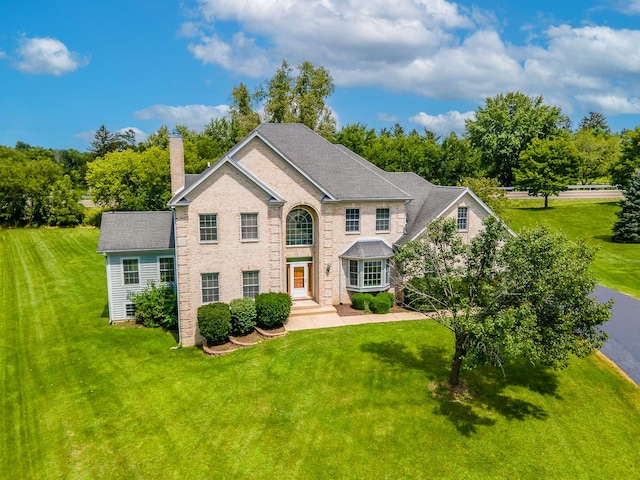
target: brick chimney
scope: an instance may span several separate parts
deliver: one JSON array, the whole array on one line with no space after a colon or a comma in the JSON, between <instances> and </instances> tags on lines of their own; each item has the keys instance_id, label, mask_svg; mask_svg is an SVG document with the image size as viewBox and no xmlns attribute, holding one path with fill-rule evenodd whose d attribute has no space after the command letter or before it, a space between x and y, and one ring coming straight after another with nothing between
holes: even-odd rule
<instances>
[{"instance_id":1,"label":"brick chimney","mask_svg":"<svg viewBox=\"0 0 640 480\"><path fill-rule=\"evenodd\" d=\"M185 184L184 161L184 150L183 137L177 133L172 133L169 137L170 170L171 182L171 190L173 195L184 188Z\"/></svg>"}]
</instances>

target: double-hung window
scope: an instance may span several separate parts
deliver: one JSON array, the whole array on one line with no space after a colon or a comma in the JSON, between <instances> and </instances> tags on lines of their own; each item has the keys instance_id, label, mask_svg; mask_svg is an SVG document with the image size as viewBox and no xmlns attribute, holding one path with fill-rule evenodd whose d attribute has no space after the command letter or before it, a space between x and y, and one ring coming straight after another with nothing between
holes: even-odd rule
<instances>
[{"instance_id":1,"label":"double-hung window","mask_svg":"<svg viewBox=\"0 0 640 480\"><path fill-rule=\"evenodd\" d=\"M390 263L389 259L375 259L357 260L349 259L347 267L348 283L348 289L358 291L377 291L386 290L390 285Z\"/></svg>"},{"instance_id":2,"label":"double-hung window","mask_svg":"<svg viewBox=\"0 0 640 480\"><path fill-rule=\"evenodd\" d=\"M356 208L347 208L345 214L345 232L360 232L360 209Z\"/></svg>"},{"instance_id":3,"label":"double-hung window","mask_svg":"<svg viewBox=\"0 0 640 480\"><path fill-rule=\"evenodd\" d=\"M162 282L171 283L175 281L175 272L174 257L160 257L159 261L160 281Z\"/></svg>"},{"instance_id":4,"label":"double-hung window","mask_svg":"<svg viewBox=\"0 0 640 480\"><path fill-rule=\"evenodd\" d=\"M124 284L129 285L140 284L139 275L139 266L138 259L122 259L123 274Z\"/></svg>"},{"instance_id":5,"label":"double-hung window","mask_svg":"<svg viewBox=\"0 0 640 480\"><path fill-rule=\"evenodd\" d=\"M260 292L259 271L243 271L243 297L255 298Z\"/></svg>"},{"instance_id":6,"label":"double-hung window","mask_svg":"<svg viewBox=\"0 0 640 480\"><path fill-rule=\"evenodd\" d=\"M216 242L218 239L218 233L217 214L199 214L200 242Z\"/></svg>"},{"instance_id":7,"label":"double-hung window","mask_svg":"<svg viewBox=\"0 0 640 480\"><path fill-rule=\"evenodd\" d=\"M201 276L202 300L203 304L214 302L218 302L220 298L219 275L218 273L202 273Z\"/></svg>"},{"instance_id":8,"label":"double-hung window","mask_svg":"<svg viewBox=\"0 0 640 480\"><path fill-rule=\"evenodd\" d=\"M457 216L457 226L459 231L466 231L468 228L468 207L458 207Z\"/></svg>"},{"instance_id":9,"label":"double-hung window","mask_svg":"<svg viewBox=\"0 0 640 480\"><path fill-rule=\"evenodd\" d=\"M241 239L246 241L247 240L258 240L258 213L241 213Z\"/></svg>"},{"instance_id":10,"label":"double-hung window","mask_svg":"<svg viewBox=\"0 0 640 480\"><path fill-rule=\"evenodd\" d=\"M390 212L389 208L376 208L376 232L386 232L390 230Z\"/></svg>"}]
</instances>

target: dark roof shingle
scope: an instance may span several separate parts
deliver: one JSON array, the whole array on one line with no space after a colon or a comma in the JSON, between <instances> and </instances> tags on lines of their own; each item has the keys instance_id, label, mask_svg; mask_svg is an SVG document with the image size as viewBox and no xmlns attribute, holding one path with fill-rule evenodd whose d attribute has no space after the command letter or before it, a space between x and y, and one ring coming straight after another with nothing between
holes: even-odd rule
<instances>
[{"instance_id":1,"label":"dark roof shingle","mask_svg":"<svg viewBox=\"0 0 640 480\"><path fill-rule=\"evenodd\" d=\"M167 250L175 249L172 211L138 212L119 212L103 212L98 247L98 253Z\"/></svg>"}]
</instances>

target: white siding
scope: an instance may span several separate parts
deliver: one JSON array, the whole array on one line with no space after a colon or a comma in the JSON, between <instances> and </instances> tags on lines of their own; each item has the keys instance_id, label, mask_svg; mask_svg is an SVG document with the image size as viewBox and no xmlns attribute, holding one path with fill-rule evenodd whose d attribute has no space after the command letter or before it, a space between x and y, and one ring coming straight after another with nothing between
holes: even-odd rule
<instances>
[{"instance_id":1,"label":"white siding","mask_svg":"<svg viewBox=\"0 0 640 480\"><path fill-rule=\"evenodd\" d=\"M119 321L128 319L126 312L126 304L131 303L129 299L129 292L138 292L142 290L147 286L149 281L153 281L160 285L159 257L176 257L173 250L158 252L137 252L128 253L108 254L106 259L107 277L109 284L109 309L110 321ZM124 259L138 259L139 284L124 284L124 279L122 261Z\"/></svg>"}]
</instances>

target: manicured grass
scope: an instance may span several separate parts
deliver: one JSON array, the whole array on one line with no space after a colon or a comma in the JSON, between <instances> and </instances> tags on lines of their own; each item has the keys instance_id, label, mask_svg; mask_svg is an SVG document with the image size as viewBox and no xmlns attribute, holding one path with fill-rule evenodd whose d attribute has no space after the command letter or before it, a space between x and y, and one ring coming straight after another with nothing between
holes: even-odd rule
<instances>
[{"instance_id":1,"label":"manicured grass","mask_svg":"<svg viewBox=\"0 0 640 480\"><path fill-rule=\"evenodd\" d=\"M640 244L619 244L611 241L612 224L619 219L615 214L620 208L616 200L609 201L598 199L578 200L550 199L549 208L543 209L543 199L510 200L508 209L502 217L516 232L523 227L546 223L552 227L561 230L571 238L584 238L587 243L598 248L592 269L600 284L626 293L640 299Z\"/></svg>"},{"instance_id":2,"label":"manicured grass","mask_svg":"<svg viewBox=\"0 0 640 480\"><path fill-rule=\"evenodd\" d=\"M453 401L434 396L430 386L446 378L451 352L451 336L435 322L404 322L299 332L218 358L206 358L198 348L175 349L175 338L164 331L110 326L107 319L104 259L95 253L98 231L89 229L47 230L0 230L0 478L226 478L303 478L318 479L409 478L640 478L640 454L637 427L640 423L640 391L600 357L574 361L568 371L552 372L523 364L508 367L506 378L490 368L466 375L475 400Z\"/></svg>"}]
</instances>

